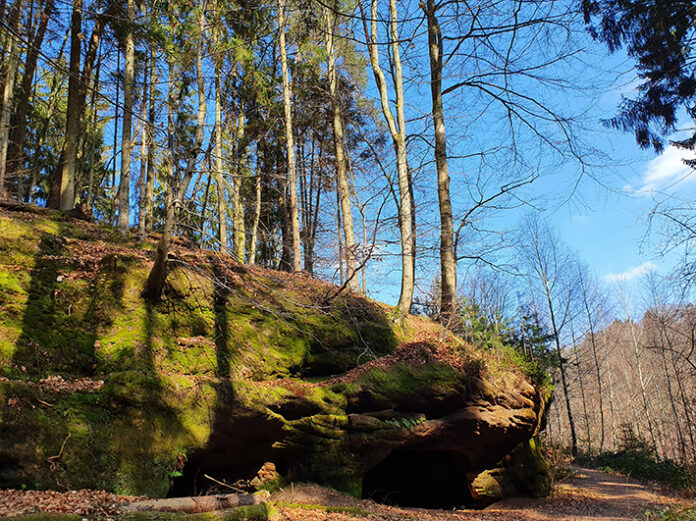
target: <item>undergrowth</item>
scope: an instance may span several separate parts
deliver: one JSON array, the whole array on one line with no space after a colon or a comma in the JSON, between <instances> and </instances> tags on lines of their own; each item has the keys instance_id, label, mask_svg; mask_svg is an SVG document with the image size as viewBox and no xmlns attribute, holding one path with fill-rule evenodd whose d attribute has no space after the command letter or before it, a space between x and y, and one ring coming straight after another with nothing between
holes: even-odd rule
<instances>
[{"instance_id":1,"label":"undergrowth","mask_svg":"<svg viewBox=\"0 0 696 521\"><path fill-rule=\"evenodd\" d=\"M654 482L676 490L696 492L696 465L681 464L670 459L664 459L658 460L649 444L628 427L624 427L622 434L622 439L618 451L610 451L595 455L582 455L578 457L578 463L605 471L620 473L639 480ZM669 519L682 519L680 518L665 518Z\"/></svg>"},{"instance_id":2,"label":"undergrowth","mask_svg":"<svg viewBox=\"0 0 696 521\"><path fill-rule=\"evenodd\" d=\"M650 511L646 512L641 521L696 521L696 506L689 506L683 507L671 507L664 509Z\"/></svg>"}]
</instances>

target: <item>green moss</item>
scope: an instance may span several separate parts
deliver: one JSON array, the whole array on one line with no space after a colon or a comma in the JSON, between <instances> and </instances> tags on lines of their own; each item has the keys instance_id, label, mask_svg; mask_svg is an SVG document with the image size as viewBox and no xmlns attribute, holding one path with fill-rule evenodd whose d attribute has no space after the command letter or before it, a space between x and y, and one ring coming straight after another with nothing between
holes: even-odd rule
<instances>
[{"instance_id":1,"label":"green moss","mask_svg":"<svg viewBox=\"0 0 696 521\"><path fill-rule=\"evenodd\" d=\"M382 368L375 368L360 376L358 383L363 387L370 389L375 395L384 397L388 399L395 399L405 396L414 396L433 390L448 390L462 387L463 377L461 373L451 366L441 363L428 363L415 367L405 363L398 363L391 366L386 370Z\"/></svg>"},{"instance_id":2,"label":"green moss","mask_svg":"<svg viewBox=\"0 0 696 521\"><path fill-rule=\"evenodd\" d=\"M309 377L318 381L349 370L366 360L365 351L378 356L392 352L399 341L408 340L422 328L437 326L413 317L394 325L388 307L345 292L326 302L328 287L321 282L232 265L220 266L217 257L196 253L195 265L172 262L161 302L147 304L140 295L150 267L141 249L152 249L109 228L77 223L64 215L24 215L18 220L0 211L0 374L35 381L57 373L68 379L88 377L106 382L98 392L53 393L15 382L0 382L0 462L0 486L94 488L160 497L167 492L179 455L206 449L218 420L245 414L267 419L286 434L276 445L298 453L297 477L319 481L359 497L366 464L363 457L348 450L347 411L360 392L389 409L395 402L419 404L442 392L486 392L484 384L467 378L451 366L434 362L416 367L404 363L366 371L357 381L328 387L308 385ZM375 420L379 436L421 420L409 417L391 422ZM212 283L224 276L225 286Z\"/></svg>"},{"instance_id":3,"label":"green moss","mask_svg":"<svg viewBox=\"0 0 696 521\"><path fill-rule=\"evenodd\" d=\"M65 514L55 513L37 513L33 514L29 514L18 516L0 517L1 520L10 521L82 521L83 516Z\"/></svg>"},{"instance_id":4,"label":"green moss","mask_svg":"<svg viewBox=\"0 0 696 521\"><path fill-rule=\"evenodd\" d=\"M233 509L202 513L190 514L159 512L141 512L124 514L119 517L123 521L266 521L269 517L269 509L265 504L259 505L242 506Z\"/></svg>"},{"instance_id":5,"label":"green moss","mask_svg":"<svg viewBox=\"0 0 696 521\"><path fill-rule=\"evenodd\" d=\"M548 496L552 488L551 468L543 455L538 438L533 438L526 442L520 444L493 469L485 471L475 478L471 486L481 501L491 502L510 497L521 496L527 496L539 498Z\"/></svg>"}]
</instances>

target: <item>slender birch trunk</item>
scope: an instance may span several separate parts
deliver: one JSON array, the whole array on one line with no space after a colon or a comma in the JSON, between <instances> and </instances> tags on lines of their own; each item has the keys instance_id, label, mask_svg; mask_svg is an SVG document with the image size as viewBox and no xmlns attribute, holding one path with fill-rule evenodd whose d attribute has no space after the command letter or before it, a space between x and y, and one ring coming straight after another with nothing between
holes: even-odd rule
<instances>
[{"instance_id":1,"label":"slender birch trunk","mask_svg":"<svg viewBox=\"0 0 696 521\"><path fill-rule=\"evenodd\" d=\"M130 188L132 115L135 65L135 50L133 30L132 25L134 21L135 11L134 0L128 0L127 6L128 30L126 38L125 72L123 89L124 93L122 131L122 148L119 191L118 196L119 211L117 223L118 229L123 233L127 233L130 228Z\"/></svg>"},{"instance_id":2,"label":"slender birch trunk","mask_svg":"<svg viewBox=\"0 0 696 521\"><path fill-rule=\"evenodd\" d=\"M414 257L412 220L413 222L411 190L407 159L402 66L398 38L398 19L396 0L390 0L390 29L391 49L396 97L396 106L397 120L395 121L389 102L386 78L379 64L379 52L377 46L378 26L377 0L373 0L371 7L371 28L369 32L363 12L363 21L371 64L380 95L382 111L391 135L396 155L399 190L399 221L402 258L402 271L400 296L394 313L400 318L409 313L412 305L414 286ZM362 13L362 4L359 5Z\"/></svg>"},{"instance_id":3,"label":"slender birch trunk","mask_svg":"<svg viewBox=\"0 0 696 521\"><path fill-rule=\"evenodd\" d=\"M452 322L456 313L456 260L454 256L454 238L450 192L450 179L448 169L442 88L443 50L441 29L437 17L435 0L426 0L426 5L422 4L427 19L431 80L432 115L435 140L435 156L440 217L440 242L441 294L440 313L443 324L447 326Z\"/></svg>"},{"instance_id":4,"label":"slender birch trunk","mask_svg":"<svg viewBox=\"0 0 696 521\"><path fill-rule=\"evenodd\" d=\"M330 8L324 6L324 16L326 36L326 48L328 60L328 79L333 111L333 126L335 153L337 186L342 217L345 240L344 246L346 266L345 280L349 289L355 292L360 292L359 280L357 276L357 270L356 249L351 208L350 191L347 173L347 163L344 147L344 131L336 61L337 60L334 40L335 36L336 16Z\"/></svg>"},{"instance_id":5,"label":"slender birch trunk","mask_svg":"<svg viewBox=\"0 0 696 521\"><path fill-rule=\"evenodd\" d=\"M611 364L607 364L607 375L609 390L609 402L611 422L612 432L612 447L615 452L617 449L617 435L616 414L614 406L614 388L613 373ZM606 337L606 328L603 332L603 341L604 351L608 357L609 352Z\"/></svg>"},{"instance_id":6,"label":"slender birch trunk","mask_svg":"<svg viewBox=\"0 0 696 521\"><path fill-rule=\"evenodd\" d=\"M591 436L591 432L585 392L584 381L582 375L581 365L573 326L571 322L571 337L573 345L573 349L577 370L578 381L580 386L583 409L586 430L587 442L587 450L588 454L592 454Z\"/></svg>"},{"instance_id":7,"label":"slender birch trunk","mask_svg":"<svg viewBox=\"0 0 696 521\"><path fill-rule=\"evenodd\" d=\"M631 343L636 361L642 399L644 411L646 418L655 456L659 462L660 457L654 429L654 425L647 395L646 383L643 373L642 361L640 355L637 338L635 332L635 326L632 320L631 314L626 300L625 293L622 292L621 297L624 309L627 315L631 339Z\"/></svg>"},{"instance_id":8,"label":"slender birch trunk","mask_svg":"<svg viewBox=\"0 0 696 521\"><path fill-rule=\"evenodd\" d=\"M600 416L600 434L599 453L603 453L605 440L605 424L602 381L601 372L601 368L596 344L594 320L591 312L589 306L587 287L583 275L582 268L579 271L579 281L583 299L584 308L586 312L590 333L590 343L593 355L595 374L597 379L598 391L598 405Z\"/></svg>"}]
</instances>

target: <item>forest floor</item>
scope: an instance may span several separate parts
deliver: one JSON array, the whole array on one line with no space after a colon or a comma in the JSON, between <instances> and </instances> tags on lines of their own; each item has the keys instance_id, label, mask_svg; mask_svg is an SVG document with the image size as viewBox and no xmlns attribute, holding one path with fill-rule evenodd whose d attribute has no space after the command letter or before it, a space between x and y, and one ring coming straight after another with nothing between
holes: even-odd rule
<instances>
[{"instance_id":1,"label":"forest floor","mask_svg":"<svg viewBox=\"0 0 696 521\"><path fill-rule=\"evenodd\" d=\"M304 487L274 495L277 504L277 519L284 521L353 521L363 519L374 521L399 521L403 520L436 521L545 521L549 520L582 521L627 521L644 518L646 512L661 510L671 506L679 507L694 503L667 491L652 488L621 476L613 475L598 471L574 467L571 475L556 486L552 497L543 499L515 498L496 503L483 510L432 510L405 508L381 505L368 500L356 500L316 487Z\"/></svg>"},{"instance_id":2,"label":"forest floor","mask_svg":"<svg viewBox=\"0 0 696 521\"><path fill-rule=\"evenodd\" d=\"M671 492L650 487L627 478L598 471L574 467L568 477L557 484L551 497L543 499L516 498L498 502L483 510L443 510L408 508L383 505L370 500L356 499L325 488L312 485L293 485L272 495L273 507L270 519L274 521L456 521L560 521L607 521L658 520L664 517L649 512L658 512L670 507L678 509L691 506L687 515L691 516L696 508L694 501ZM52 492L0 491L0 518L38 510L86 516L82 519L119 519L117 504L133 499L104 493L83 491L62 493ZM695 519L687 516L669 519ZM98 507L94 504L95 500L102 504Z\"/></svg>"}]
</instances>

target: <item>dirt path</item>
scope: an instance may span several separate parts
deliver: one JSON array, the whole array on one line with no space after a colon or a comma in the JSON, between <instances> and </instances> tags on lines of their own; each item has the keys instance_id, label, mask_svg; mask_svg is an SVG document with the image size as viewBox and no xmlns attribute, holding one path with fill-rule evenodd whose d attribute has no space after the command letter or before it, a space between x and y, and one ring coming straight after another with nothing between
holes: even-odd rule
<instances>
[{"instance_id":1,"label":"dirt path","mask_svg":"<svg viewBox=\"0 0 696 521\"><path fill-rule=\"evenodd\" d=\"M577 468L573 476L558 485L552 497L545 499L515 499L499 502L482 511L462 510L444 511L391 507L377 504L371 501L353 499L316 487L303 487L281 493L275 497L279 502L277 521L349 521L369 519L375 521L421 520L426 521L560 521L630 521L641 518L647 509L664 507L675 504L685 504L685 501L637 483L629 479L597 471Z\"/></svg>"}]
</instances>

